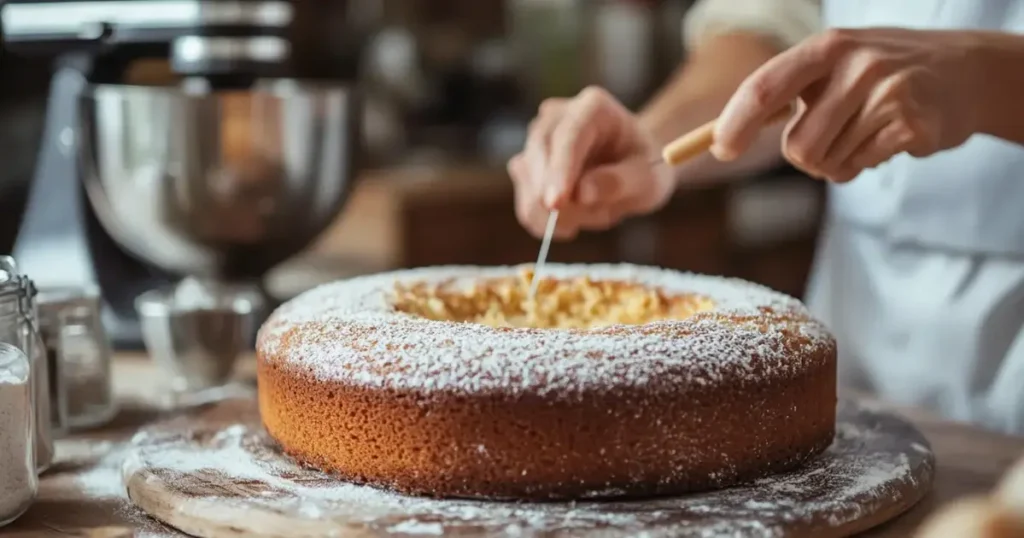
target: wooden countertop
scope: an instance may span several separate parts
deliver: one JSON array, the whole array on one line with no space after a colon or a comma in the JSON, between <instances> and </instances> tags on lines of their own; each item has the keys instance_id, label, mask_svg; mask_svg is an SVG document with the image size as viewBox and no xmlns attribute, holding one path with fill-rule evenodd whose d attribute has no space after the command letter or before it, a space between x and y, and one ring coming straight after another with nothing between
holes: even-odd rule
<instances>
[{"instance_id":1,"label":"wooden countertop","mask_svg":"<svg viewBox=\"0 0 1024 538\"><path fill-rule=\"evenodd\" d=\"M138 536L167 537L182 535L148 519L127 501L120 492L119 451L138 428L160 416L154 396L159 393L160 377L145 357L125 354L115 361L115 387L122 409L115 422L99 431L79 434L58 442L56 465L41 479L39 499L27 513L0 534L17 538L60 537L117 538ZM867 534L876 537L906 537L938 506L963 495L988 492L1014 460L1024 455L1024 438L1005 436L971 426L938 419L926 413L882 405L910 418L933 444L938 462L938 470L934 490L924 501L903 516ZM242 378L252 378L254 362L250 359L243 362L239 374Z\"/></svg>"}]
</instances>

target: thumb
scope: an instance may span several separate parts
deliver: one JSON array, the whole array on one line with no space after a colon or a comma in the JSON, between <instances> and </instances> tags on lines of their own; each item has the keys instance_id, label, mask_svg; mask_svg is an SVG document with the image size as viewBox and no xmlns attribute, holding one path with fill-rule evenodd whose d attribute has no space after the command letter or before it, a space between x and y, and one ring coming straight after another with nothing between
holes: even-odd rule
<instances>
[{"instance_id":1,"label":"thumb","mask_svg":"<svg viewBox=\"0 0 1024 538\"><path fill-rule=\"evenodd\" d=\"M588 196L588 192L593 192L594 203L589 205L590 209L612 208L620 217L632 214L650 212L665 204L674 192L675 182L671 171L666 171L667 177L663 180L659 176L660 171L653 168L649 160L645 156L641 155L628 159L595 168L586 173L580 181L580 205L588 206L583 197Z\"/></svg>"},{"instance_id":2,"label":"thumb","mask_svg":"<svg viewBox=\"0 0 1024 538\"><path fill-rule=\"evenodd\" d=\"M644 189L644 176L645 171L638 169L636 163L631 160L627 160L596 167L584 173L579 181L578 192L578 202L584 206L597 207L615 204L624 199L629 198Z\"/></svg>"}]
</instances>

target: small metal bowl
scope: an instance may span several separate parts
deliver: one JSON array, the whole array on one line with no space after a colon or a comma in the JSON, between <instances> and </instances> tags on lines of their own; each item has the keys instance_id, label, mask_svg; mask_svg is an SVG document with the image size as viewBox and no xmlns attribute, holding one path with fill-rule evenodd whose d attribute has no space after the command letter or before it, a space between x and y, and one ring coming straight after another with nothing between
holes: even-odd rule
<instances>
[{"instance_id":1,"label":"small metal bowl","mask_svg":"<svg viewBox=\"0 0 1024 538\"><path fill-rule=\"evenodd\" d=\"M203 301L183 301L179 292L185 285L197 285L187 281L173 290L152 290L139 296L135 302L146 347L159 367L171 375L171 389L178 393L189 393L223 386L231 380L238 357L250 351L257 321L260 317L263 305L263 296L254 287L231 287L212 284L201 284L205 296Z\"/></svg>"}]
</instances>

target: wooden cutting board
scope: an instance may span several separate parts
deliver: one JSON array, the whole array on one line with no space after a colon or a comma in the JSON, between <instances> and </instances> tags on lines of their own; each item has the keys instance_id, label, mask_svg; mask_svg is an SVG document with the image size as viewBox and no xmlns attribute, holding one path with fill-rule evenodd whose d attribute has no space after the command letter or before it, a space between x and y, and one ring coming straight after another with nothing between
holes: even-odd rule
<instances>
[{"instance_id":1,"label":"wooden cutting board","mask_svg":"<svg viewBox=\"0 0 1024 538\"><path fill-rule=\"evenodd\" d=\"M851 399L839 402L836 440L831 448L800 470L731 489L676 497L633 501L530 504L413 498L339 481L317 471L299 467L280 453L261 427L254 399L222 402L202 411L157 424L137 435L124 467L124 482L131 500L153 517L184 532L200 537L389 536L490 536L613 537L809 536L820 537L845 536L869 529L906 511L930 490L936 461L927 441L909 422Z\"/></svg>"}]
</instances>

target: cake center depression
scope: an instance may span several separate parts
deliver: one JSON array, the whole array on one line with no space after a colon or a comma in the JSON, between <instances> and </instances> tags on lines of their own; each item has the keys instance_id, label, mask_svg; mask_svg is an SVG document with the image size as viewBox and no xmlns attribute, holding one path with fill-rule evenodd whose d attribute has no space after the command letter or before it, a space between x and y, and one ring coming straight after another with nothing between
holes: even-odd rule
<instances>
[{"instance_id":1,"label":"cake center depression","mask_svg":"<svg viewBox=\"0 0 1024 538\"><path fill-rule=\"evenodd\" d=\"M521 327L555 329L588 329L616 325L640 325L656 321L685 319L697 313L714 309L714 302L709 298L691 293L669 294L657 288L626 281L592 279L585 276L571 279L541 278L535 299L528 299L528 290L535 275L527 269L515 276L479 280L468 286L455 286L442 282L396 283L392 304L396 311L432 320L476 323L494 327Z\"/></svg>"}]
</instances>

